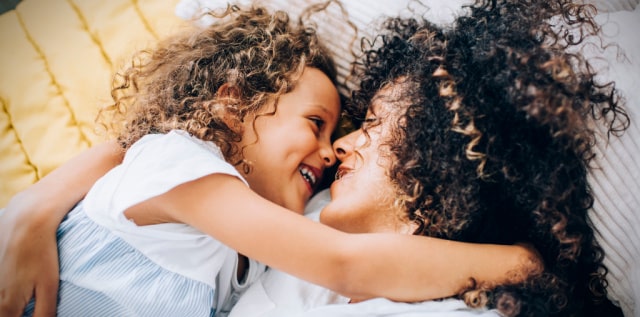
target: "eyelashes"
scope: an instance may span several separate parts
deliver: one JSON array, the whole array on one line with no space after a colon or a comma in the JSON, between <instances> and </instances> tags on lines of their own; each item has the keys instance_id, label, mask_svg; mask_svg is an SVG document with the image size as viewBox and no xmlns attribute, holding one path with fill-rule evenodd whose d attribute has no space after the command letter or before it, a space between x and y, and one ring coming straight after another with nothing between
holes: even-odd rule
<instances>
[{"instance_id":1,"label":"eyelashes","mask_svg":"<svg viewBox=\"0 0 640 317\"><path fill-rule=\"evenodd\" d=\"M321 130L325 125L325 121L323 119L316 117L309 117L311 118L307 118L319 129L317 130Z\"/></svg>"},{"instance_id":2,"label":"eyelashes","mask_svg":"<svg viewBox=\"0 0 640 317\"><path fill-rule=\"evenodd\" d=\"M369 116L370 117L366 117L362 122L361 128L367 128L378 124L379 123L379 119L377 117Z\"/></svg>"}]
</instances>

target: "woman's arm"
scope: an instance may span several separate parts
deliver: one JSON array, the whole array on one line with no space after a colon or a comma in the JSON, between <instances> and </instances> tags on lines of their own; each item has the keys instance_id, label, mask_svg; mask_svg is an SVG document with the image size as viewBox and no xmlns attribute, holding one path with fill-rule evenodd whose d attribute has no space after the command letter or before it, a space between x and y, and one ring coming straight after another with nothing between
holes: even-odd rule
<instances>
[{"instance_id":1,"label":"woman's arm","mask_svg":"<svg viewBox=\"0 0 640 317\"><path fill-rule=\"evenodd\" d=\"M181 185L164 194L131 207L124 214L141 225L165 222L178 222L190 224L244 254L261 262L309 281L331 289L351 298L361 299L381 296L400 301L417 301L452 296L468 286L472 277L480 283L503 283L524 280L528 273L539 270L542 266L532 252L525 247L472 244L418 236L394 234L348 234L310 220L272 203L256 194L235 177L217 174L207 176ZM214 211L209 206L216 206Z\"/></svg>"},{"instance_id":2,"label":"woman's arm","mask_svg":"<svg viewBox=\"0 0 640 317\"><path fill-rule=\"evenodd\" d=\"M36 304L34 316L55 316L58 281L58 259L56 241L56 230L59 223L75 204L82 199L96 180L122 161L124 153L115 142L108 142L89 149L56 169L28 188L13 197L0 217L0 277L0 316L20 316L25 306L34 295L38 298Z\"/></svg>"},{"instance_id":3,"label":"woman's arm","mask_svg":"<svg viewBox=\"0 0 640 317\"><path fill-rule=\"evenodd\" d=\"M110 141L95 146L78 155L56 169L23 191L15 195L9 202L6 208L5 215L10 214L14 216L26 216L32 219L38 218L47 229L56 228L62 219L74 205L82 199L94 183L111 169L122 162L125 153L115 142Z\"/></svg>"}]
</instances>

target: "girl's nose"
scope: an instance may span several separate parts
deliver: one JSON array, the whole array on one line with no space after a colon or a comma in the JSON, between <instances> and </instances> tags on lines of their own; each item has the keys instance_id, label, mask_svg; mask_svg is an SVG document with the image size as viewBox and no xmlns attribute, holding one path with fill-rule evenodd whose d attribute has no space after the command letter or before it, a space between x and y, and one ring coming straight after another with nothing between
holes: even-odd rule
<instances>
[{"instance_id":1,"label":"girl's nose","mask_svg":"<svg viewBox=\"0 0 640 317\"><path fill-rule=\"evenodd\" d=\"M333 150L332 145L330 142L323 142L323 144L321 144L320 150L320 154L323 160L325 167L329 167L333 166L336 162L336 157Z\"/></svg>"}]
</instances>

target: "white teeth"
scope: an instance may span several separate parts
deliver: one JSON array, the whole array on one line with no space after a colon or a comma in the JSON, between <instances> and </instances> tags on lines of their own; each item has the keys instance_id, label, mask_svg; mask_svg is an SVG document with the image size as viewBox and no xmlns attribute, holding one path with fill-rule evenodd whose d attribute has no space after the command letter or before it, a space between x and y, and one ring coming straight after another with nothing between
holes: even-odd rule
<instances>
[{"instance_id":1,"label":"white teeth","mask_svg":"<svg viewBox=\"0 0 640 317\"><path fill-rule=\"evenodd\" d=\"M304 167L300 167L299 170L302 176L310 183L312 187L314 186L316 182L316 178L312 171L308 169L309 168L302 166Z\"/></svg>"}]
</instances>

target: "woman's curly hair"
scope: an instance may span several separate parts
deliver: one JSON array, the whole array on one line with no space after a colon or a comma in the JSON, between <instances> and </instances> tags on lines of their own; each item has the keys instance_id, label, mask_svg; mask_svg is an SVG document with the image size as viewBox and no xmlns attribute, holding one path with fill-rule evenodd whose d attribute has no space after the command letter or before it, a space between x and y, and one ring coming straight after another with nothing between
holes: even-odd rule
<instances>
[{"instance_id":1,"label":"woman's curly hair","mask_svg":"<svg viewBox=\"0 0 640 317\"><path fill-rule=\"evenodd\" d=\"M399 189L399 202L408 212L409 219L418 225L417 234L470 242L512 244L520 242L529 243L538 250L545 264L544 272L531 277L523 284L498 286L478 285L460 295L472 306L489 305L509 316L596 316L606 308L606 268L602 265L603 251L596 242L587 215L594 201L587 179L596 141L595 124L606 124L610 133L618 135L629 126L629 119L620 105L621 100L613 83L597 83L595 71L578 49L587 37L599 36L599 27L593 20L595 7L575 4L567 0L480 0L468 7L468 14L458 17L453 25L448 27L435 25L421 18L390 18L385 21L380 35L363 45L364 56L356 71L361 80L359 89L352 94L351 116L359 117L384 85L397 84L403 89L402 104L407 106L392 139L388 140L394 158L389 175Z\"/></svg>"},{"instance_id":2,"label":"woman's curly hair","mask_svg":"<svg viewBox=\"0 0 640 317\"><path fill-rule=\"evenodd\" d=\"M305 66L318 68L336 83L336 67L329 53L319 41L314 29L300 19L297 24L292 23L288 14L282 11L273 12L257 5L245 8L229 4L224 12L208 12L216 18L216 22L205 28L192 28L163 40L152 50L144 50L136 53L130 65L114 77L112 91L114 103L102 109L99 119L115 136L125 150L144 135L155 133L166 133L173 129L182 129L203 140L216 142L228 160L234 159L236 165L242 160L241 149L237 149L235 144L241 140L242 132L240 124L248 114L256 114L262 106L293 89ZM308 10L322 11L326 6L310 6Z\"/></svg>"}]
</instances>

